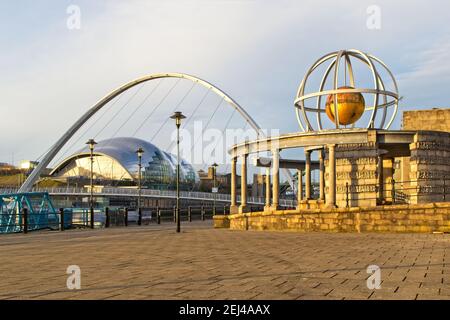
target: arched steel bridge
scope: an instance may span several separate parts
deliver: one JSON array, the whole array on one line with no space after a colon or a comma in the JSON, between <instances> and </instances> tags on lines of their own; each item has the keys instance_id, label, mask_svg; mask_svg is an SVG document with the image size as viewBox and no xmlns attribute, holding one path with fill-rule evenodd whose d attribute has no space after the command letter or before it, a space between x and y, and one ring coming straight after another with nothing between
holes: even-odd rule
<instances>
[{"instance_id":1,"label":"arched steel bridge","mask_svg":"<svg viewBox=\"0 0 450 320\"><path fill-rule=\"evenodd\" d=\"M89 196L90 194L89 190L82 188L74 188L69 187L65 188L32 188L29 192L46 192L53 196ZM95 193L95 197L124 197L135 198L139 197L137 189L121 188L102 188L101 190ZM163 199L176 199L176 191L164 190L142 189L141 198ZM181 199L201 201L210 202L214 201L214 193L199 192L181 191L180 196ZM247 203L253 205L265 205L265 198L261 197L247 197ZM215 199L216 202L227 203L231 203L231 196L228 194L221 194L217 193ZM291 208L296 206L296 201L289 199L280 199L279 205L282 207L289 207ZM10 194L19 192L17 188L11 188L7 189L0 189L0 194ZM240 197L238 197L236 201L240 202Z\"/></svg>"},{"instance_id":2,"label":"arched steel bridge","mask_svg":"<svg viewBox=\"0 0 450 320\"><path fill-rule=\"evenodd\" d=\"M18 191L22 193L31 191L34 185L37 181L42 173L58 153L80 128L93 116L109 102L126 91L139 84L156 79L167 78L176 78L189 80L199 84L214 92L219 96L238 112L251 126L256 131L258 135L264 137L264 133L258 125L244 109L233 99L223 91L209 82L194 76L182 73L155 73L131 81L112 91L96 103L64 133L61 137L50 149L25 181ZM287 175L289 183L293 186L293 179L289 171L285 170L284 173Z\"/></svg>"}]
</instances>

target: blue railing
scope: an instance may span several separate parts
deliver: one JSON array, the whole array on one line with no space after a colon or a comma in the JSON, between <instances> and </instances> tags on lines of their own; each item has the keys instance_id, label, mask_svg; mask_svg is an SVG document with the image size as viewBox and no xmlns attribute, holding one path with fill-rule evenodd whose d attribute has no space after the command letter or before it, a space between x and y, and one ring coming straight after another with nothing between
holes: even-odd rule
<instances>
[{"instance_id":1,"label":"blue railing","mask_svg":"<svg viewBox=\"0 0 450 320\"><path fill-rule=\"evenodd\" d=\"M8 233L21 232L25 229L28 231L44 229L58 229L60 224L60 217L58 213L55 209L47 192L31 192L29 193L18 193L0 194L0 233ZM71 217L70 210L65 210L65 215L64 222L68 227L71 223Z\"/></svg>"}]
</instances>

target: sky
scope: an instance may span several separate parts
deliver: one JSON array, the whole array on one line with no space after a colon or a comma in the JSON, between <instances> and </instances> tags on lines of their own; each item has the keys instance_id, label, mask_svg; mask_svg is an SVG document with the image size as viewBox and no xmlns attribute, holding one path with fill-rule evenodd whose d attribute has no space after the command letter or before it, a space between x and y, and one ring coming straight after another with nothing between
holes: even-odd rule
<instances>
[{"instance_id":1,"label":"sky","mask_svg":"<svg viewBox=\"0 0 450 320\"><path fill-rule=\"evenodd\" d=\"M232 1L190 1L159 1L139 0L117 1L62 0L14 1L0 0L0 115L0 162L16 162L23 159L36 159L56 141L70 125L108 92L134 78L157 72L181 72L195 75L217 85L242 105L261 127L286 132L299 131L293 104L298 86L306 71L317 58L329 52L349 48L359 49L377 56L387 64L397 79L401 96L400 111L414 109L449 106L448 93L450 86L450 28L448 22L450 2L438 0L418 1L345 0L341 1L314 0L292 1ZM374 16L367 9L374 5L380 10L379 28L368 28L368 21ZM80 28L68 28L68 19L73 18L72 5L80 10ZM215 121L217 128L229 117L221 108ZM158 126L164 119L156 117L148 126ZM157 138L154 144L162 144L168 136L164 135ZM400 115L393 126L400 128ZM213 106L216 102L212 100L207 103Z\"/></svg>"}]
</instances>

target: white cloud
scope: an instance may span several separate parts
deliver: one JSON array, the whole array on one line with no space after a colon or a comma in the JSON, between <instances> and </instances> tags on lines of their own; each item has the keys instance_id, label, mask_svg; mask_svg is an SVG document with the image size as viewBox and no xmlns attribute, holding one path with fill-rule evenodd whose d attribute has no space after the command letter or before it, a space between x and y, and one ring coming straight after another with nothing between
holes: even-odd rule
<instances>
[{"instance_id":1,"label":"white cloud","mask_svg":"<svg viewBox=\"0 0 450 320\"><path fill-rule=\"evenodd\" d=\"M408 103L431 101L438 103L444 101L449 81L448 44L442 35L448 33L445 11L449 8L438 8L437 0L414 6L405 1L378 1L382 10L382 30L372 31L366 29L366 8L372 1L276 1L137 1L108 1L101 10L81 1L82 27L80 31L67 30L65 7L53 5L57 19L42 22L47 27L28 31L36 35L15 39L16 43L3 45L2 50L5 54L0 66L4 71L0 84L0 113L7 114L10 121L3 122L0 160L8 161L10 157L1 155L14 150L31 159L44 150L91 105L107 92L129 80L148 73L170 71L192 73L216 84L230 94L264 127L282 128L282 132L297 130L292 103L298 85L305 71L316 57L330 51L348 47L356 47L379 56L394 70L398 77L401 94L406 96ZM7 26L12 30L27 21L18 21L16 25ZM421 13L420 22L412 18Z\"/></svg>"},{"instance_id":2,"label":"white cloud","mask_svg":"<svg viewBox=\"0 0 450 320\"><path fill-rule=\"evenodd\" d=\"M437 107L443 100L441 94L445 92L443 87L450 85L450 38L442 38L435 43L429 48L419 53L410 66L410 70L396 75L404 90L405 99L404 104L409 104L409 107Z\"/></svg>"}]
</instances>

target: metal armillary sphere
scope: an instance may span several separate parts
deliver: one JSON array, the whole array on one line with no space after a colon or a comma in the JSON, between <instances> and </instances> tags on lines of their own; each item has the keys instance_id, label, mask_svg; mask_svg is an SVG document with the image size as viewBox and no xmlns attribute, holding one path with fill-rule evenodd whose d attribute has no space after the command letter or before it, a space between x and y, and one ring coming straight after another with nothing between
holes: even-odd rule
<instances>
[{"instance_id":1,"label":"metal armillary sphere","mask_svg":"<svg viewBox=\"0 0 450 320\"><path fill-rule=\"evenodd\" d=\"M299 86L295 102L297 117L300 127L304 132L331 129L351 128L358 127L388 129L391 125L397 113L399 97L397 83L392 73L382 61L375 56L353 49L329 53L317 60L308 71ZM359 61L369 68L373 84L372 88L365 88L357 87L352 62ZM317 92L305 93L305 89L312 74L318 67L325 63L329 63L323 75ZM363 95L373 95L373 104L368 106ZM387 71L388 79L384 79L379 75L381 70ZM327 81L332 75L332 85L326 88ZM392 92L386 88L387 81L391 82ZM330 121L327 128L326 123L327 117ZM342 85L342 76L346 81ZM311 101L315 101L315 106L311 105ZM393 108L389 115L389 108ZM361 126L363 120L367 122Z\"/></svg>"}]
</instances>

